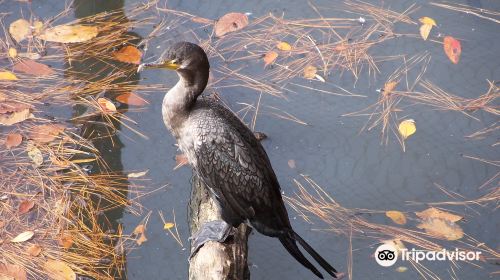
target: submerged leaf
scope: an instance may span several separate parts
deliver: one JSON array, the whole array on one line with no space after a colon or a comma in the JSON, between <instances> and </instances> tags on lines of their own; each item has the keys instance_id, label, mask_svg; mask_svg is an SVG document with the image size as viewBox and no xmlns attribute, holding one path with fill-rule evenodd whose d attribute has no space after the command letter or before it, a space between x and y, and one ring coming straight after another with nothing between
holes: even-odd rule
<instances>
[{"instance_id":1,"label":"submerged leaf","mask_svg":"<svg viewBox=\"0 0 500 280\"><path fill-rule=\"evenodd\" d=\"M15 64L14 63L13 69L14 71L23 73L36 76L42 76L51 75L55 73L55 71L50 67L44 64L34 61L30 59L23 59Z\"/></svg>"},{"instance_id":2,"label":"submerged leaf","mask_svg":"<svg viewBox=\"0 0 500 280\"><path fill-rule=\"evenodd\" d=\"M416 132L416 128L415 121L412 119L408 119L401 122L398 127L398 130L401 136L404 140Z\"/></svg>"},{"instance_id":3,"label":"submerged leaf","mask_svg":"<svg viewBox=\"0 0 500 280\"><path fill-rule=\"evenodd\" d=\"M399 211L386 211L386 216L390 218L393 222L397 224L402 225L406 224L407 220L405 214Z\"/></svg>"},{"instance_id":4,"label":"submerged leaf","mask_svg":"<svg viewBox=\"0 0 500 280\"><path fill-rule=\"evenodd\" d=\"M143 106L147 104L149 104L147 100L144 99L138 95L133 93L125 93L116 97L116 100L124 104L136 106Z\"/></svg>"},{"instance_id":5,"label":"submerged leaf","mask_svg":"<svg viewBox=\"0 0 500 280\"><path fill-rule=\"evenodd\" d=\"M98 98L97 101L101 108L104 112L105 113L112 113L117 111L116 106L109 100L105 98Z\"/></svg>"},{"instance_id":6,"label":"submerged leaf","mask_svg":"<svg viewBox=\"0 0 500 280\"><path fill-rule=\"evenodd\" d=\"M265 63L265 67L266 66L273 63L276 59L278 57L278 53L274 51L268 51L270 52L266 53L263 59Z\"/></svg>"},{"instance_id":7,"label":"submerged leaf","mask_svg":"<svg viewBox=\"0 0 500 280\"><path fill-rule=\"evenodd\" d=\"M27 201L25 200L20 203L18 210L18 214L22 215L28 212L34 207L35 203L35 202L31 200L32 201Z\"/></svg>"},{"instance_id":8,"label":"submerged leaf","mask_svg":"<svg viewBox=\"0 0 500 280\"><path fill-rule=\"evenodd\" d=\"M13 243L17 243L24 242L31 239L34 235L34 232L32 231L26 231L24 232L19 234L14 238L10 241Z\"/></svg>"},{"instance_id":9,"label":"submerged leaf","mask_svg":"<svg viewBox=\"0 0 500 280\"><path fill-rule=\"evenodd\" d=\"M0 125L12 125L20 122L25 120L30 117L30 110L31 106L27 104L16 102L12 102L7 101L3 102L0 102Z\"/></svg>"},{"instance_id":10,"label":"submerged leaf","mask_svg":"<svg viewBox=\"0 0 500 280\"><path fill-rule=\"evenodd\" d=\"M422 223L417 226L418 228L423 229L429 234L438 238L450 240L457 240L463 237L464 233L460 226L452 222L437 218L428 218L430 219L425 219Z\"/></svg>"},{"instance_id":11,"label":"submerged leaf","mask_svg":"<svg viewBox=\"0 0 500 280\"><path fill-rule=\"evenodd\" d=\"M308 79L314 79L316 77L317 69L315 66L309 65L304 68L304 77Z\"/></svg>"},{"instance_id":12,"label":"submerged leaf","mask_svg":"<svg viewBox=\"0 0 500 280\"><path fill-rule=\"evenodd\" d=\"M113 57L117 60L121 62L136 64L140 64L142 56L142 52L135 47L128 45L130 46L125 46L123 47L119 50L112 53Z\"/></svg>"},{"instance_id":13,"label":"submerged leaf","mask_svg":"<svg viewBox=\"0 0 500 280\"><path fill-rule=\"evenodd\" d=\"M437 208L432 207L423 211L414 213L421 219L434 218L438 218L452 222L456 222L462 219L464 217L457 215L437 209Z\"/></svg>"},{"instance_id":14,"label":"submerged leaf","mask_svg":"<svg viewBox=\"0 0 500 280\"><path fill-rule=\"evenodd\" d=\"M45 270L52 280L76 280L76 274L64 261L52 260L50 259L45 262L44 267Z\"/></svg>"},{"instance_id":15,"label":"submerged leaf","mask_svg":"<svg viewBox=\"0 0 500 280\"><path fill-rule=\"evenodd\" d=\"M20 145L22 141L22 135L21 135L17 133L12 133L6 136L5 144L6 148L10 149L14 147L16 147Z\"/></svg>"},{"instance_id":16,"label":"submerged leaf","mask_svg":"<svg viewBox=\"0 0 500 280\"><path fill-rule=\"evenodd\" d=\"M280 50L284 51L288 51L292 50L292 48L290 44L286 42L279 42L276 47Z\"/></svg>"},{"instance_id":17,"label":"submerged leaf","mask_svg":"<svg viewBox=\"0 0 500 280\"><path fill-rule=\"evenodd\" d=\"M31 129L30 135L30 139L38 143L48 143L54 140L60 133L64 131L65 127L64 125L58 124L43 124L45 125L40 125L35 127Z\"/></svg>"},{"instance_id":18,"label":"submerged leaf","mask_svg":"<svg viewBox=\"0 0 500 280\"><path fill-rule=\"evenodd\" d=\"M75 43L84 42L94 38L98 35L98 29L96 26L80 25L60 25L55 27L47 29L39 36L42 40L61 43Z\"/></svg>"},{"instance_id":19,"label":"submerged leaf","mask_svg":"<svg viewBox=\"0 0 500 280\"><path fill-rule=\"evenodd\" d=\"M241 29L247 26L249 22L248 19L247 15L246 15L242 13L229 13L219 18L219 19L215 24L215 34L217 37L221 37L230 32L233 32Z\"/></svg>"},{"instance_id":20,"label":"submerged leaf","mask_svg":"<svg viewBox=\"0 0 500 280\"><path fill-rule=\"evenodd\" d=\"M444 51L448 57L454 64L458 64L460 58L461 52L461 46L460 41L450 36L446 36L443 41L444 45Z\"/></svg>"},{"instance_id":21,"label":"submerged leaf","mask_svg":"<svg viewBox=\"0 0 500 280\"><path fill-rule=\"evenodd\" d=\"M23 19L18 19L10 24L9 28L9 32L14 40L19 43L20 42L26 38L30 33L30 24L27 20Z\"/></svg>"}]
</instances>

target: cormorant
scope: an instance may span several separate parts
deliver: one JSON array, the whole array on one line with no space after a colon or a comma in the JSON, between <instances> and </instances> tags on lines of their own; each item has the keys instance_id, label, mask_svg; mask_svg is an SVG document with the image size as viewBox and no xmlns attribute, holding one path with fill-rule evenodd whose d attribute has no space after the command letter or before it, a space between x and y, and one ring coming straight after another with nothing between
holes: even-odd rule
<instances>
[{"instance_id":1,"label":"cormorant","mask_svg":"<svg viewBox=\"0 0 500 280\"><path fill-rule=\"evenodd\" d=\"M162 109L163 120L166 126L177 140L180 149L185 155L199 177L208 188L219 204L223 220L216 226L202 227L204 239L223 241L231 229L230 225L236 227L245 222L262 234L278 238L287 251L299 262L314 273L318 277L323 279L322 275L299 250L297 242L332 276L336 279L336 270L293 230L282 198L279 184L266 152L249 128L229 110L215 101L199 97L207 85L209 74L209 62L206 54L200 46L187 42L179 42L170 47L163 62L156 64L144 64L145 67L170 69L176 71L180 79L175 86L168 91L163 100Z\"/></svg>"}]
</instances>

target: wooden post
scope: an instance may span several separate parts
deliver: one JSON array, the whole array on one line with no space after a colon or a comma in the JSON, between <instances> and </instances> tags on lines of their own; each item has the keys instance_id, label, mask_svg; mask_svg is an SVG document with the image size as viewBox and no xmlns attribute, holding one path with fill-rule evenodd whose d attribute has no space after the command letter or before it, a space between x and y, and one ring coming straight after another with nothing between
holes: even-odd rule
<instances>
[{"instance_id":1,"label":"wooden post","mask_svg":"<svg viewBox=\"0 0 500 280\"><path fill-rule=\"evenodd\" d=\"M233 235L229 236L224 243L210 241L204 244L193 257L189 260L189 280L250 280L250 274L247 263L247 259L248 251L247 242L250 229L247 225L243 224L235 230ZM193 178L191 198L189 208L189 221L191 236L198 231L201 225L207 222L215 220L221 220L218 208L215 201L211 197L207 188L196 175Z\"/></svg>"}]
</instances>

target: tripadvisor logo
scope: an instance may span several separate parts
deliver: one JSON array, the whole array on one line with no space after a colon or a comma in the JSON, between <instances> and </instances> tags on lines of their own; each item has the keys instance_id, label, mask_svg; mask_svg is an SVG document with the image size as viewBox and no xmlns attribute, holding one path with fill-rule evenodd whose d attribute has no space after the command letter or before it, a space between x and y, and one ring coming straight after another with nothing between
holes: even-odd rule
<instances>
[{"instance_id":1,"label":"tripadvisor logo","mask_svg":"<svg viewBox=\"0 0 500 280\"><path fill-rule=\"evenodd\" d=\"M480 257L481 252L477 251L466 251L457 249L451 250L443 249L439 251L422 250L410 249L412 250L404 249L399 249L390 244L382 244L375 250L375 259L378 264L385 267L389 267L395 264L398 258L399 253L401 261L414 261L417 263L424 260L431 261L478 261Z\"/></svg>"}]
</instances>

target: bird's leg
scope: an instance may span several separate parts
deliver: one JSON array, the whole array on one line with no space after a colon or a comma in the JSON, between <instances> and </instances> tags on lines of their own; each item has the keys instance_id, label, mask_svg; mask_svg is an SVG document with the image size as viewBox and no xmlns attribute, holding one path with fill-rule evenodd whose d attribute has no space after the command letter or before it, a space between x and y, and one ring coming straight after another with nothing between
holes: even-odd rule
<instances>
[{"instance_id":1,"label":"bird's leg","mask_svg":"<svg viewBox=\"0 0 500 280\"><path fill-rule=\"evenodd\" d=\"M210 221L206 223L202 224L201 228L191 237L192 241L192 247L190 256L190 260L196 253L206 242L210 241L214 241L222 243L226 240L228 236L232 234L234 228L229 224L222 220L213 220L215 221Z\"/></svg>"}]
</instances>

